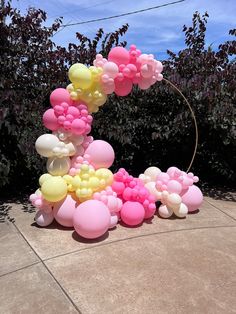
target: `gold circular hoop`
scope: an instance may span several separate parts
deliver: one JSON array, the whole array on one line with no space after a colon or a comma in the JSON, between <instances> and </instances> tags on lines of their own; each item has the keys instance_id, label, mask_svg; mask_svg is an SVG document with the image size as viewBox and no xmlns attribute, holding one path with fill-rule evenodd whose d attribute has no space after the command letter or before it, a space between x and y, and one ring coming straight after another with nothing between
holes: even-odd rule
<instances>
[{"instance_id":1,"label":"gold circular hoop","mask_svg":"<svg viewBox=\"0 0 236 314\"><path fill-rule=\"evenodd\" d=\"M198 128L196 118L193 110L190 104L186 98L180 90L170 81L164 78L163 77L163 81L164 81L172 87L173 87L174 90L178 92L185 101L190 111L194 122L195 132L195 144L193 153L191 161L186 171L187 173L191 168L196 155L198 144L198 137L199 139L198 132Z\"/></svg>"}]
</instances>

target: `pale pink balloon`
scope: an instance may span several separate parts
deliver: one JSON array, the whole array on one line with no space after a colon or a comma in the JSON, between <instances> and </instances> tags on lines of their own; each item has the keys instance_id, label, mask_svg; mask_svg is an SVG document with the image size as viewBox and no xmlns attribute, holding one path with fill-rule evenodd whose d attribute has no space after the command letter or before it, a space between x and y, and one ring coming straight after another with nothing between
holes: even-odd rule
<instances>
[{"instance_id":1,"label":"pale pink balloon","mask_svg":"<svg viewBox=\"0 0 236 314\"><path fill-rule=\"evenodd\" d=\"M73 216L75 212L75 210L78 206L79 203L78 203L73 199L71 195L68 194L67 197L54 205L53 212L55 220L61 225L67 227L73 227Z\"/></svg>"},{"instance_id":2,"label":"pale pink balloon","mask_svg":"<svg viewBox=\"0 0 236 314\"><path fill-rule=\"evenodd\" d=\"M97 238L103 235L108 229L110 225L111 216L109 210L106 205L102 202L97 200L88 200L79 205L76 209L74 214L73 221L76 232L80 235L85 238L92 239Z\"/></svg>"},{"instance_id":3,"label":"pale pink balloon","mask_svg":"<svg viewBox=\"0 0 236 314\"><path fill-rule=\"evenodd\" d=\"M54 111L51 107L51 109L48 109L43 115L43 123L45 127L52 131L53 131L57 130L60 126L58 122L57 118L54 113Z\"/></svg>"},{"instance_id":4,"label":"pale pink balloon","mask_svg":"<svg viewBox=\"0 0 236 314\"><path fill-rule=\"evenodd\" d=\"M130 56L128 51L125 48L121 47L116 47L112 48L108 55L108 61L111 61L117 64L118 65L123 64L125 65L129 63Z\"/></svg>"},{"instance_id":5,"label":"pale pink balloon","mask_svg":"<svg viewBox=\"0 0 236 314\"><path fill-rule=\"evenodd\" d=\"M147 78L141 77L140 81L138 83L140 89L145 90L149 88L151 86L152 82L151 78Z\"/></svg>"},{"instance_id":6,"label":"pale pink balloon","mask_svg":"<svg viewBox=\"0 0 236 314\"><path fill-rule=\"evenodd\" d=\"M95 169L104 168L108 168L113 164L115 156L114 151L111 145L105 141L101 140L94 140L89 146L84 153L89 155L91 164L93 165Z\"/></svg>"},{"instance_id":7,"label":"pale pink balloon","mask_svg":"<svg viewBox=\"0 0 236 314\"><path fill-rule=\"evenodd\" d=\"M119 69L116 63L112 62L108 62L104 64L103 68L103 72L109 76L109 77L114 78L115 78L119 71Z\"/></svg>"},{"instance_id":8,"label":"pale pink balloon","mask_svg":"<svg viewBox=\"0 0 236 314\"><path fill-rule=\"evenodd\" d=\"M131 79L127 78L123 78L123 80L115 79L115 90L114 92L119 96L127 96L132 90L132 88L133 84Z\"/></svg>"},{"instance_id":9,"label":"pale pink balloon","mask_svg":"<svg viewBox=\"0 0 236 314\"><path fill-rule=\"evenodd\" d=\"M170 180L167 184L167 191L170 193L175 193L180 194L182 190L182 186L178 181L174 180Z\"/></svg>"},{"instance_id":10,"label":"pale pink balloon","mask_svg":"<svg viewBox=\"0 0 236 314\"><path fill-rule=\"evenodd\" d=\"M196 185L191 185L187 190L182 196L182 201L188 208L188 212L192 212L198 210L201 205L203 201L203 195L201 191Z\"/></svg>"},{"instance_id":11,"label":"pale pink balloon","mask_svg":"<svg viewBox=\"0 0 236 314\"><path fill-rule=\"evenodd\" d=\"M128 201L123 204L120 214L121 212L121 220L126 224L130 226L133 226L138 225L143 222L145 215L145 211L143 206L138 202L137 202Z\"/></svg>"},{"instance_id":12,"label":"pale pink balloon","mask_svg":"<svg viewBox=\"0 0 236 314\"><path fill-rule=\"evenodd\" d=\"M118 215L116 213L112 213L110 219L110 224L109 229L110 229L114 228L117 224L119 219Z\"/></svg>"},{"instance_id":13,"label":"pale pink balloon","mask_svg":"<svg viewBox=\"0 0 236 314\"><path fill-rule=\"evenodd\" d=\"M64 102L71 106L72 102L72 101L70 97L70 94L66 89L62 88L57 88L51 93L50 98L50 102L53 107L57 105L61 105Z\"/></svg>"}]
</instances>

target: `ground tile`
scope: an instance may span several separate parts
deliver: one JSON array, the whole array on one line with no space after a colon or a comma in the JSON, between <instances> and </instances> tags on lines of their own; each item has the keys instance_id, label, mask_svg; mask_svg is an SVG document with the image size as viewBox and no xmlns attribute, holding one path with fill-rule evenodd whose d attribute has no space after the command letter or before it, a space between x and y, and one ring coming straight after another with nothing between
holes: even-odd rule
<instances>
[{"instance_id":1,"label":"ground tile","mask_svg":"<svg viewBox=\"0 0 236 314\"><path fill-rule=\"evenodd\" d=\"M20 234L16 229L12 223L6 222L0 224L0 275L2 275L16 270L26 266L31 265L39 261L38 257L36 255L30 247L25 241Z\"/></svg>"},{"instance_id":2,"label":"ground tile","mask_svg":"<svg viewBox=\"0 0 236 314\"><path fill-rule=\"evenodd\" d=\"M1 291L0 298L0 313L9 314L20 314L45 313L49 314L68 313L78 313L72 304L59 287L43 265L42 264L38 264L1 277L0 280Z\"/></svg>"},{"instance_id":3,"label":"ground tile","mask_svg":"<svg viewBox=\"0 0 236 314\"><path fill-rule=\"evenodd\" d=\"M15 219L15 224L23 234L27 240L37 253L43 260L59 255L94 246L103 245L108 242L112 242L134 237L137 237L148 234L184 229L201 228L215 226L236 225L235 221L218 210L213 206L206 202L204 202L200 210L197 214L192 214L187 216L186 219L162 219L155 215L152 221L144 222L143 225L135 228L128 228L119 224L115 229L110 231L101 238L93 240L86 240L78 236L73 229L64 228L55 223L46 228L41 228L37 227L33 220L34 214L23 212L18 205L14 205L11 214Z\"/></svg>"},{"instance_id":4,"label":"ground tile","mask_svg":"<svg viewBox=\"0 0 236 314\"><path fill-rule=\"evenodd\" d=\"M162 313L200 314L205 313L212 314L235 313L236 305L236 227L221 227L198 230L188 230L145 236L138 239L131 239L116 243L112 243L99 247L88 249L46 261L47 265L54 275L77 305L83 314L130 313L147 313L151 314Z\"/></svg>"},{"instance_id":5,"label":"ground tile","mask_svg":"<svg viewBox=\"0 0 236 314\"><path fill-rule=\"evenodd\" d=\"M231 201L215 200L209 197L205 197L206 201L208 202L222 211L233 218L236 219L236 202Z\"/></svg>"}]
</instances>

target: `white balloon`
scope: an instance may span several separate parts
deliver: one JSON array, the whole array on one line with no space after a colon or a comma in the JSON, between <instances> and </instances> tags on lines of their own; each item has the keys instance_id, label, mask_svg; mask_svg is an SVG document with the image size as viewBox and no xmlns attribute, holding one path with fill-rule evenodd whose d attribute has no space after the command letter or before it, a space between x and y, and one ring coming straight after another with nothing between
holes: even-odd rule
<instances>
[{"instance_id":1,"label":"white balloon","mask_svg":"<svg viewBox=\"0 0 236 314\"><path fill-rule=\"evenodd\" d=\"M34 218L36 223L38 223L36 224L42 227L45 227L49 225L53 222L54 218L52 210L50 213L46 213L42 210L39 210L36 214L35 218Z\"/></svg>"},{"instance_id":2,"label":"white balloon","mask_svg":"<svg viewBox=\"0 0 236 314\"><path fill-rule=\"evenodd\" d=\"M159 215L163 218L167 218L171 217L173 213L172 209L169 208L165 205L161 205L158 210Z\"/></svg>"},{"instance_id":3,"label":"white balloon","mask_svg":"<svg viewBox=\"0 0 236 314\"><path fill-rule=\"evenodd\" d=\"M157 180L157 176L161 173L161 170L158 168L153 166L148 168L147 168L144 173L144 175L149 176L151 179L151 181L155 181Z\"/></svg>"},{"instance_id":4,"label":"white balloon","mask_svg":"<svg viewBox=\"0 0 236 314\"><path fill-rule=\"evenodd\" d=\"M51 134L43 134L45 135L41 135L36 141L35 146L38 153L40 155L44 157L52 157L53 155L53 148L58 145L60 141L59 140L55 135Z\"/></svg>"},{"instance_id":5,"label":"white balloon","mask_svg":"<svg viewBox=\"0 0 236 314\"><path fill-rule=\"evenodd\" d=\"M62 176L68 173L69 170L71 165L71 161L69 157L58 158L56 157L52 157L48 159L47 164L47 172L54 176Z\"/></svg>"},{"instance_id":6,"label":"white balloon","mask_svg":"<svg viewBox=\"0 0 236 314\"><path fill-rule=\"evenodd\" d=\"M174 212L176 216L181 218L185 217L188 213L188 207L183 203L181 203L178 209L179 210L174 210Z\"/></svg>"},{"instance_id":7,"label":"white balloon","mask_svg":"<svg viewBox=\"0 0 236 314\"><path fill-rule=\"evenodd\" d=\"M145 186L148 190L155 198L155 202L159 200L160 198L160 192L158 192L155 186L155 182L149 182L145 184Z\"/></svg>"}]
</instances>

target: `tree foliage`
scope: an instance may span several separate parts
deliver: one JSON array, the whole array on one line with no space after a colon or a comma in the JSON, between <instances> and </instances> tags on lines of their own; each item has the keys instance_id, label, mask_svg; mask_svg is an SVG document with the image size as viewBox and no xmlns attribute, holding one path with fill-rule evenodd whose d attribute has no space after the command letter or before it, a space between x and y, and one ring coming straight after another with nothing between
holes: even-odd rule
<instances>
[{"instance_id":1,"label":"tree foliage","mask_svg":"<svg viewBox=\"0 0 236 314\"><path fill-rule=\"evenodd\" d=\"M115 32L106 34L100 28L92 41L81 33L76 33L77 42L68 44L68 48L56 46L52 36L60 29L62 20L58 19L49 27L45 27L46 12L31 7L24 17L7 2L0 12L0 64L1 68L0 85L0 129L1 133L0 156L0 186L15 183L25 177L24 182L29 183L42 172L45 161L38 157L34 148L34 143L37 137L46 132L41 121L42 114L49 105L49 94L55 87L64 87L68 84L67 75L68 67L75 62L91 65L97 53L101 53L106 57L112 47L117 45L126 46L126 41L119 41L128 29L128 24L124 25ZM202 17L197 11L193 16L193 22L190 27L184 26L186 48L176 53L168 51L169 59L164 62L164 76L177 85L191 103L198 121L200 139L197 156L193 170L201 176L220 178L235 181L236 155L236 122L235 117L236 91L236 63L233 57L236 52L236 41L232 40L221 44L216 52L205 45L205 35L208 16L206 12ZM107 140L113 145L116 153L116 161L113 169L123 166L135 174L142 172L148 165L156 165L163 169L172 165L185 169L190 161L194 144L194 130L190 114L182 99L164 82L160 82L146 91L142 91L135 87L131 95L125 98L110 96L108 101L94 117L93 136ZM228 33L235 37L235 28Z\"/></svg>"},{"instance_id":2,"label":"tree foliage","mask_svg":"<svg viewBox=\"0 0 236 314\"><path fill-rule=\"evenodd\" d=\"M98 51L106 55L113 45L126 45L125 41L120 43L119 38L129 29L127 24L116 31L105 35L103 30L99 29L95 37L92 41L80 33L75 34L78 40L78 44L69 44L68 48L57 46L53 41L53 36L60 28L62 20L58 19L49 27L44 26L47 16L45 12L39 9L30 8L24 16L8 2L1 8L0 15L0 65L1 69L0 84L0 129L1 133L0 156L0 186L2 186L19 181L28 183L38 176L42 170L45 163L35 152L34 143L38 136L48 131L42 125L42 114L49 105L49 94L57 87L64 87L68 84L67 73L69 66L76 62L90 64Z\"/></svg>"}]
</instances>

